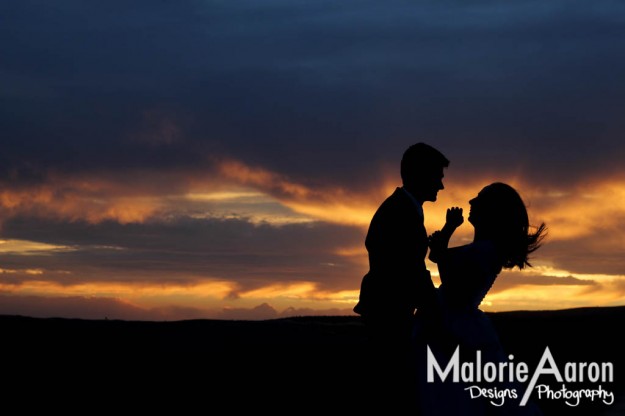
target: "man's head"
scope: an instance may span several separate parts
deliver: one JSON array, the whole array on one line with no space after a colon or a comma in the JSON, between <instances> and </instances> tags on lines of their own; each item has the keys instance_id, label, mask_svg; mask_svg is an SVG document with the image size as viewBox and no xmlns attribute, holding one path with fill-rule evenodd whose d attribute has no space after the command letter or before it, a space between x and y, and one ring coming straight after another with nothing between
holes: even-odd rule
<instances>
[{"instance_id":1,"label":"man's head","mask_svg":"<svg viewBox=\"0 0 625 416\"><path fill-rule=\"evenodd\" d=\"M428 201L436 201L438 191L444 189L442 181L444 174L443 169L449 166L449 161L441 152L430 146L424 143L418 143L409 147L404 153L401 162L401 175L404 187L419 200L423 202Z\"/></svg>"}]
</instances>

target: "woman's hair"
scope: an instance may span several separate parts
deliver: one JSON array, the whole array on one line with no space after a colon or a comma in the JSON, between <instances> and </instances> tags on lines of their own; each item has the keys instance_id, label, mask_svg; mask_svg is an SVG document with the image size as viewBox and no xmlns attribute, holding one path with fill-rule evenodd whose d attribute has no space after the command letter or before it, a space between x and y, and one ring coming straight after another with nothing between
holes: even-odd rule
<instances>
[{"instance_id":1,"label":"woman's hair","mask_svg":"<svg viewBox=\"0 0 625 416\"><path fill-rule=\"evenodd\" d=\"M494 239L501 255L503 268L512 268L516 266L520 269L531 265L528 256L539 248L546 234L546 227L544 222L531 233L526 206L517 191L509 185L502 183L493 183L482 190L479 195L483 200L481 204L484 212L483 225Z\"/></svg>"}]
</instances>

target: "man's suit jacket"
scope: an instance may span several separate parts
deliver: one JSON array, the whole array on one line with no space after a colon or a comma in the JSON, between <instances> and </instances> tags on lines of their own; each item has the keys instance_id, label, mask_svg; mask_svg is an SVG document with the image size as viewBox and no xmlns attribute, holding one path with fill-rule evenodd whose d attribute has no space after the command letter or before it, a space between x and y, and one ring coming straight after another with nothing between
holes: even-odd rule
<instances>
[{"instance_id":1,"label":"man's suit jacket","mask_svg":"<svg viewBox=\"0 0 625 416\"><path fill-rule=\"evenodd\" d=\"M393 194L384 201L375 214L370 224L365 244L369 255L370 270L362 280L359 302L353 310L364 317L373 317L387 319L405 319L412 316L416 308L425 310L435 302L435 289L425 265L425 258L428 247L428 239L422 215L409 195L402 188L397 188Z\"/></svg>"}]
</instances>

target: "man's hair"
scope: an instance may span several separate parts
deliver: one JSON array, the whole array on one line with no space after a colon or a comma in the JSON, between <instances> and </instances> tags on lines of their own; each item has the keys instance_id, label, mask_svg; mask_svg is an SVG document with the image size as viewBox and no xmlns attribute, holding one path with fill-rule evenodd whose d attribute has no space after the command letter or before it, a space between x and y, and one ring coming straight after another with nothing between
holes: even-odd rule
<instances>
[{"instance_id":1,"label":"man's hair","mask_svg":"<svg viewBox=\"0 0 625 416\"><path fill-rule=\"evenodd\" d=\"M408 148L404 153L401 162L401 177L403 182L410 180L416 176L429 173L439 169L449 167L449 161L441 152L429 145L424 143L416 143Z\"/></svg>"}]
</instances>

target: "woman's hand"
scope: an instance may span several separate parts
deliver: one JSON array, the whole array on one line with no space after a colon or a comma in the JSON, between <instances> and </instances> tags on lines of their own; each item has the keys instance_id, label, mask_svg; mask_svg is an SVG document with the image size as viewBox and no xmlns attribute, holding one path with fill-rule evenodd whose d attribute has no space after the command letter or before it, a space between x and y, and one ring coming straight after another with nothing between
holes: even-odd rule
<instances>
[{"instance_id":1,"label":"woman's hand","mask_svg":"<svg viewBox=\"0 0 625 416\"><path fill-rule=\"evenodd\" d=\"M436 263L440 260L448 246L451 237L454 232L464 221L462 208L456 207L452 207L447 210L446 219L446 223L442 229L433 233L429 238L429 242L430 252L429 259Z\"/></svg>"},{"instance_id":2,"label":"woman's hand","mask_svg":"<svg viewBox=\"0 0 625 416\"><path fill-rule=\"evenodd\" d=\"M445 225L454 229L460 226L464 222L463 213L463 209L459 207L453 207L448 209L447 208L446 219L446 223Z\"/></svg>"}]
</instances>

